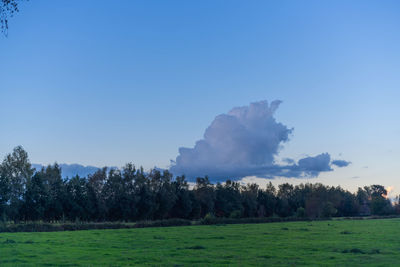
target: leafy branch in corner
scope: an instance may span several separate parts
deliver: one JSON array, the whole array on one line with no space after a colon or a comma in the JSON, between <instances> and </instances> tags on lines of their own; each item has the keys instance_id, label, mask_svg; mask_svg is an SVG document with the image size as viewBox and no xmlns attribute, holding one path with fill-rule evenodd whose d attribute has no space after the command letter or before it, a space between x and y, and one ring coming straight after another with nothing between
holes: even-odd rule
<instances>
[{"instance_id":1,"label":"leafy branch in corner","mask_svg":"<svg viewBox=\"0 0 400 267\"><path fill-rule=\"evenodd\" d=\"M0 0L0 26L1 32L7 35L8 31L8 24L9 20L13 15L19 11L18 6L18 0Z\"/></svg>"}]
</instances>

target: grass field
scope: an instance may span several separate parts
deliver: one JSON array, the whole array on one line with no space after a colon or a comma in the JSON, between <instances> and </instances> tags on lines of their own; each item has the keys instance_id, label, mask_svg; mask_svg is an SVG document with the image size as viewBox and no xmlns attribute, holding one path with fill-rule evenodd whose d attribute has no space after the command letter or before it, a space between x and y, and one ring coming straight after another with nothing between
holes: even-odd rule
<instances>
[{"instance_id":1,"label":"grass field","mask_svg":"<svg viewBox=\"0 0 400 267\"><path fill-rule=\"evenodd\" d=\"M194 226L155 228L108 230L96 230L65 232L17 233L0 233L0 266L56 265L61 266L126 266L130 265L169 266L295 266L299 265L382 266L398 266L400 262L400 219L379 219L377 220L350 220L307 222L296 222L257 224Z\"/></svg>"}]
</instances>

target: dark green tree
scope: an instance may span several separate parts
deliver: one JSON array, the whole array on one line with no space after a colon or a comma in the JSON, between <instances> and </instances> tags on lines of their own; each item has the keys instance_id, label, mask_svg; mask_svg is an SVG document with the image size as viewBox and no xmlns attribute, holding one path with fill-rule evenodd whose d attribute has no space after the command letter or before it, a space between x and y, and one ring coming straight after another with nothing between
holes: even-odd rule
<instances>
[{"instance_id":1,"label":"dark green tree","mask_svg":"<svg viewBox=\"0 0 400 267\"><path fill-rule=\"evenodd\" d=\"M196 198L196 202L198 203L200 210L199 214L202 219L208 213L214 214L215 196L215 192L214 187L209 180L207 176L203 178L199 176L196 180L196 184L194 188L194 194Z\"/></svg>"},{"instance_id":2,"label":"dark green tree","mask_svg":"<svg viewBox=\"0 0 400 267\"><path fill-rule=\"evenodd\" d=\"M293 185L286 183L279 185L279 188L277 194L278 199L276 207L276 213L280 216L284 217L291 216L297 209L294 204L294 189Z\"/></svg>"},{"instance_id":3,"label":"dark green tree","mask_svg":"<svg viewBox=\"0 0 400 267\"><path fill-rule=\"evenodd\" d=\"M242 186L242 193L243 213L244 217L255 217L257 216L258 208L258 203L257 201L258 197L259 187L258 185L253 183L254 184L248 184L244 186Z\"/></svg>"},{"instance_id":4,"label":"dark green tree","mask_svg":"<svg viewBox=\"0 0 400 267\"><path fill-rule=\"evenodd\" d=\"M369 194L370 201L371 213L375 215L387 215L393 212L390 200L387 199L387 191L383 186L379 185L372 185L368 187L365 187L365 191Z\"/></svg>"},{"instance_id":5,"label":"dark green tree","mask_svg":"<svg viewBox=\"0 0 400 267\"><path fill-rule=\"evenodd\" d=\"M43 173L43 181L45 186L46 196L46 204L44 214L44 219L47 221L59 221L65 216L64 211L64 203L68 203L67 200L69 200L69 196L66 195L66 187L61 175L61 169L57 163L52 166L51 165L47 166Z\"/></svg>"},{"instance_id":6,"label":"dark green tree","mask_svg":"<svg viewBox=\"0 0 400 267\"><path fill-rule=\"evenodd\" d=\"M23 203L21 210L21 218L25 220L29 220L33 221L38 220L45 218L44 214L46 206L48 199L48 192L45 187L44 181L45 173L43 169L40 171L35 173L27 185L26 190L24 194Z\"/></svg>"},{"instance_id":7,"label":"dark green tree","mask_svg":"<svg viewBox=\"0 0 400 267\"><path fill-rule=\"evenodd\" d=\"M189 186L186 180L185 181L185 176L178 176L172 183L173 187L175 191L176 200L174 205L172 208L171 213L171 217L174 218L182 218L189 219L191 213L193 209L193 205L192 201L193 197L191 195L192 191L189 191Z\"/></svg>"},{"instance_id":8,"label":"dark green tree","mask_svg":"<svg viewBox=\"0 0 400 267\"><path fill-rule=\"evenodd\" d=\"M156 210L155 208L155 219L165 219L171 216L171 208L175 205L176 199L175 190L172 185L171 180L172 182L172 175L169 171L164 171L162 175L159 170L154 170L149 174L150 182L153 191L155 195Z\"/></svg>"},{"instance_id":9,"label":"dark green tree","mask_svg":"<svg viewBox=\"0 0 400 267\"><path fill-rule=\"evenodd\" d=\"M89 212L89 217L94 221L102 221L106 219L106 205L102 193L104 185L107 179L107 167L103 167L105 168L100 169L93 174L88 176L87 187L87 196Z\"/></svg>"},{"instance_id":10,"label":"dark green tree","mask_svg":"<svg viewBox=\"0 0 400 267\"><path fill-rule=\"evenodd\" d=\"M3 185L3 189L0 190L4 192L4 196L0 198L3 199L2 202L6 201L7 204L6 209L6 213L9 218L15 221L20 220L20 209L23 203L23 197L27 186L34 171L29 161L27 152L20 146L19 146L14 149L12 153L7 155L4 160L0 167L1 179L0 185Z\"/></svg>"},{"instance_id":11,"label":"dark green tree","mask_svg":"<svg viewBox=\"0 0 400 267\"><path fill-rule=\"evenodd\" d=\"M276 190L272 183L270 182L269 182L265 190L259 190L258 197L257 202L258 200L258 216L263 217L265 216L268 217L273 215L276 209L277 199L276 194Z\"/></svg>"},{"instance_id":12,"label":"dark green tree","mask_svg":"<svg viewBox=\"0 0 400 267\"><path fill-rule=\"evenodd\" d=\"M87 221L89 212L88 211L87 186L87 180L77 175L69 180L66 186L66 190L68 198L66 200L66 215L68 219L73 221L78 220L82 220Z\"/></svg>"},{"instance_id":13,"label":"dark green tree","mask_svg":"<svg viewBox=\"0 0 400 267\"><path fill-rule=\"evenodd\" d=\"M215 202L215 215L218 217L241 217L243 212L242 199L240 189L240 185L238 182L234 182L230 180L226 180L225 184L217 184L215 190L216 197Z\"/></svg>"},{"instance_id":14,"label":"dark green tree","mask_svg":"<svg viewBox=\"0 0 400 267\"><path fill-rule=\"evenodd\" d=\"M151 191L150 180L146 176L142 167L137 172L134 184L136 208L137 212L135 218L137 220L145 220L152 219L156 209L155 196L152 190Z\"/></svg>"}]
</instances>

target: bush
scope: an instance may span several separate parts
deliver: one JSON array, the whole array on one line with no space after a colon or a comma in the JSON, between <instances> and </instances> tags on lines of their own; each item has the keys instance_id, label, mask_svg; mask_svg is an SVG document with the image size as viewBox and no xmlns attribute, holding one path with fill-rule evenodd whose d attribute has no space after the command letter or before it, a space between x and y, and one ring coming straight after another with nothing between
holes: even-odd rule
<instances>
[{"instance_id":1,"label":"bush","mask_svg":"<svg viewBox=\"0 0 400 267\"><path fill-rule=\"evenodd\" d=\"M304 218L306 214L305 213L305 209L303 207L299 207L296 212L296 217L299 218Z\"/></svg>"},{"instance_id":2,"label":"bush","mask_svg":"<svg viewBox=\"0 0 400 267\"><path fill-rule=\"evenodd\" d=\"M154 227L159 227L178 226L185 226L192 225L192 223L190 220L180 219L171 219L167 220L163 220L149 221L144 221L138 222L133 225L133 228L137 228Z\"/></svg>"},{"instance_id":3,"label":"bush","mask_svg":"<svg viewBox=\"0 0 400 267\"><path fill-rule=\"evenodd\" d=\"M208 215L207 213L203 219L202 218L201 224L209 225L211 224L215 224L218 222L216 221L221 221L221 219L224 220L224 218L217 219L212 213L208 213Z\"/></svg>"},{"instance_id":4,"label":"bush","mask_svg":"<svg viewBox=\"0 0 400 267\"><path fill-rule=\"evenodd\" d=\"M115 223L83 223L81 222L77 224L75 223L56 224L48 223L42 223L37 223L13 224L4 225L6 224L0 226L0 232L43 232L66 231L84 230L99 229L112 229L131 228L132 226L127 224Z\"/></svg>"},{"instance_id":5,"label":"bush","mask_svg":"<svg viewBox=\"0 0 400 267\"><path fill-rule=\"evenodd\" d=\"M242 214L240 210L235 210L231 212L229 217L232 218L236 219L241 218L241 214Z\"/></svg>"},{"instance_id":6,"label":"bush","mask_svg":"<svg viewBox=\"0 0 400 267\"><path fill-rule=\"evenodd\" d=\"M334 216L337 212L337 210L332 203L328 201L323 204L322 217L328 218Z\"/></svg>"}]
</instances>

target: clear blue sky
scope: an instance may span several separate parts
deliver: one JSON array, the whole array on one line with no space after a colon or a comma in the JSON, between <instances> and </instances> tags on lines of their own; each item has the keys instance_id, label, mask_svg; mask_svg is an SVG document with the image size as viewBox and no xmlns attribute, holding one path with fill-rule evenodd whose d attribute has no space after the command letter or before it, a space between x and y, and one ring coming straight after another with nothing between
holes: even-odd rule
<instances>
[{"instance_id":1,"label":"clear blue sky","mask_svg":"<svg viewBox=\"0 0 400 267\"><path fill-rule=\"evenodd\" d=\"M334 158L349 160L352 165L307 181L319 181L352 189L357 185L376 183L394 187L400 193L400 179L397 167L400 159L400 104L400 1L140 1L125 0L111 1L66 1L32 0L21 5L21 12L11 20L8 38L0 37L0 157L11 151L14 146L21 145L28 151L32 162L45 164L54 162L104 166L119 166L131 161L146 168L168 166L171 159L175 159L181 146L192 147L217 115L254 101L279 99L283 101L276 115L277 120L294 129L291 141L285 144L280 156L296 158L328 151Z\"/></svg>"}]
</instances>

